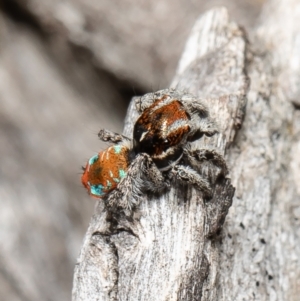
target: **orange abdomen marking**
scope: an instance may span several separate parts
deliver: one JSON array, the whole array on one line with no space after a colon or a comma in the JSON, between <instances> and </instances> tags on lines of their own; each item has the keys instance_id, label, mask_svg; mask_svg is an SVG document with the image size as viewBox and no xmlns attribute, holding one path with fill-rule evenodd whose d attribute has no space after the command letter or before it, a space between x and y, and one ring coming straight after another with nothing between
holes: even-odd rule
<instances>
[{"instance_id":1,"label":"orange abdomen marking","mask_svg":"<svg viewBox=\"0 0 300 301\"><path fill-rule=\"evenodd\" d=\"M129 165L128 155L129 151L127 147L120 145L114 145L103 151L94 156L88 161L83 174L81 178L82 183L88 191L90 195L100 198L103 197L116 188L121 179L126 176Z\"/></svg>"}]
</instances>

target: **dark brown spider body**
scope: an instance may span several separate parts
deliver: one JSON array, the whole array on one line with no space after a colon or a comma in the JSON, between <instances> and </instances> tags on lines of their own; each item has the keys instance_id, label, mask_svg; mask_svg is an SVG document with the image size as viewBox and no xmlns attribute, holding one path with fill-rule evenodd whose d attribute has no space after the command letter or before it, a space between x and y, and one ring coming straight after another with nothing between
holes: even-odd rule
<instances>
[{"instance_id":1,"label":"dark brown spider body","mask_svg":"<svg viewBox=\"0 0 300 301\"><path fill-rule=\"evenodd\" d=\"M208 136L214 135L217 131L209 116L208 108L191 95L181 91L167 89L145 95L136 101L136 108L141 114L135 124L133 132L135 153L146 153L150 155L153 160L161 170L166 170L173 165L182 157L184 148L187 142L193 141L201 138L204 134Z\"/></svg>"},{"instance_id":2,"label":"dark brown spider body","mask_svg":"<svg viewBox=\"0 0 300 301\"><path fill-rule=\"evenodd\" d=\"M185 140L190 131L189 121L191 119L183 104L179 100L173 99L166 95L165 95L160 98L155 100L153 104L143 112L136 122L134 128L134 134L133 132L137 152L143 152L147 153L155 160L160 159L164 159L173 153L173 148L178 146Z\"/></svg>"}]
</instances>

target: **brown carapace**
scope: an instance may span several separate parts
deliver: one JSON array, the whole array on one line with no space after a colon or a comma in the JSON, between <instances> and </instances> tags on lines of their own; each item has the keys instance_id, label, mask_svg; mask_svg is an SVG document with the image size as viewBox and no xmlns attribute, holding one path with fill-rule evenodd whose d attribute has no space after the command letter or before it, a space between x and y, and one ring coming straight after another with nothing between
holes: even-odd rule
<instances>
[{"instance_id":1,"label":"brown carapace","mask_svg":"<svg viewBox=\"0 0 300 301\"><path fill-rule=\"evenodd\" d=\"M189 123L190 117L182 103L178 100L174 99L170 100L168 96L164 95L161 99L156 99L152 105L144 111L135 123L134 132L134 138L138 147L138 151L148 153L153 159L157 158L161 158L164 151L178 145L188 136L190 129Z\"/></svg>"}]
</instances>

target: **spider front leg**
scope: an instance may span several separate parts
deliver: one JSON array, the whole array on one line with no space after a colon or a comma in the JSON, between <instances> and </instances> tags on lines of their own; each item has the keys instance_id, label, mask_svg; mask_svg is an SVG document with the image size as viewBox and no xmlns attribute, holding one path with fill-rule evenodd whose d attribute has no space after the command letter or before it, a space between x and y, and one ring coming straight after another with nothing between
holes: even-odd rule
<instances>
[{"instance_id":1,"label":"spider front leg","mask_svg":"<svg viewBox=\"0 0 300 301\"><path fill-rule=\"evenodd\" d=\"M111 192L108 196L105 201L107 208L111 211L117 211L120 209L124 210L125 214L129 215L132 209L137 206L140 202L142 196L145 192L150 191L154 192L163 190L168 184L167 184L163 175L152 160L150 156L144 153L141 153L134 159L129 168L125 177L121 180L116 189Z\"/></svg>"},{"instance_id":2,"label":"spider front leg","mask_svg":"<svg viewBox=\"0 0 300 301\"><path fill-rule=\"evenodd\" d=\"M219 132L217 126L214 121L211 120L208 109L200 100L194 98L188 99L183 98L183 102L185 107L188 113L190 114L191 118L191 131L190 136L188 140L190 141L194 141L198 139L205 134L205 135L210 137Z\"/></svg>"},{"instance_id":3,"label":"spider front leg","mask_svg":"<svg viewBox=\"0 0 300 301\"><path fill-rule=\"evenodd\" d=\"M100 129L99 133L98 134L99 139L105 142L110 142L108 143L116 144L124 142L130 142L131 140L131 139L127 137L117 133L115 133L105 129Z\"/></svg>"},{"instance_id":4,"label":"spider front leg","mask_svg":"<svg viewBox=\"0 0 300 301\"><path fill-rule=\"evenodd\" d=\"M192 115L196 114L203 118L207 118L209 116L209 112L207 106L204 104L198 99L192 96L188 95L187 96L182 98L182 101L188 112Z\"/></svg>"},{"instance_id":5,"label":"spider front leg","mask_svg":"<svg viewBox=\"0 0 300 301\"><path fill-rule=\"evenodd\" d=\"M223 156L213 149L196 149L194 150L186 149L185 148L184 153L191 165L195 168L196 168L202 163L206 162L210 162L220 169L220 174L224 175L225 177L228 173L228 167L226 162Z\"/></svg>"},{"instance_id":6,"label":"spider front leg","mask_svg":"<svg viewBox=\"0 0 300 301\"><path fill-rule=\"evenodd\" d=\"M169 173L169 177L174 178L185 184L189 184L193 185L196 189L201 190L205 198L211 198L212 196L212 191L209 182L196 171L190 167L188 166L179 165L175 165L170 171Z\"/></svg>"}]
</instances>

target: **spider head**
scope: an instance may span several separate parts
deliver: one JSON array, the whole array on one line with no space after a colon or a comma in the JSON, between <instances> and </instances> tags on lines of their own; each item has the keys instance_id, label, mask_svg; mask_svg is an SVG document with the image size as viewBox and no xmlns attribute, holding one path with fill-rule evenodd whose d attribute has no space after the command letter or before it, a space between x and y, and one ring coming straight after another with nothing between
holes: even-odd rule
<instances>
[{"instance_id":1,"label":"spider head","mask_svg":"<svg viewBox=\"0 0 300 301\"><path fill-rule=\"evenodd\" d=\"M180 101L174 99L170 99L169 95L165 95L161 98L156 100L149 108L145 109L135 124L133 135L136 152L143 152L149 154L156 163L175 159L173 157L180 156L182 152L182 145L186 142L190 129L189 122L191 118Z\"/></svg>"}]
</instances>

